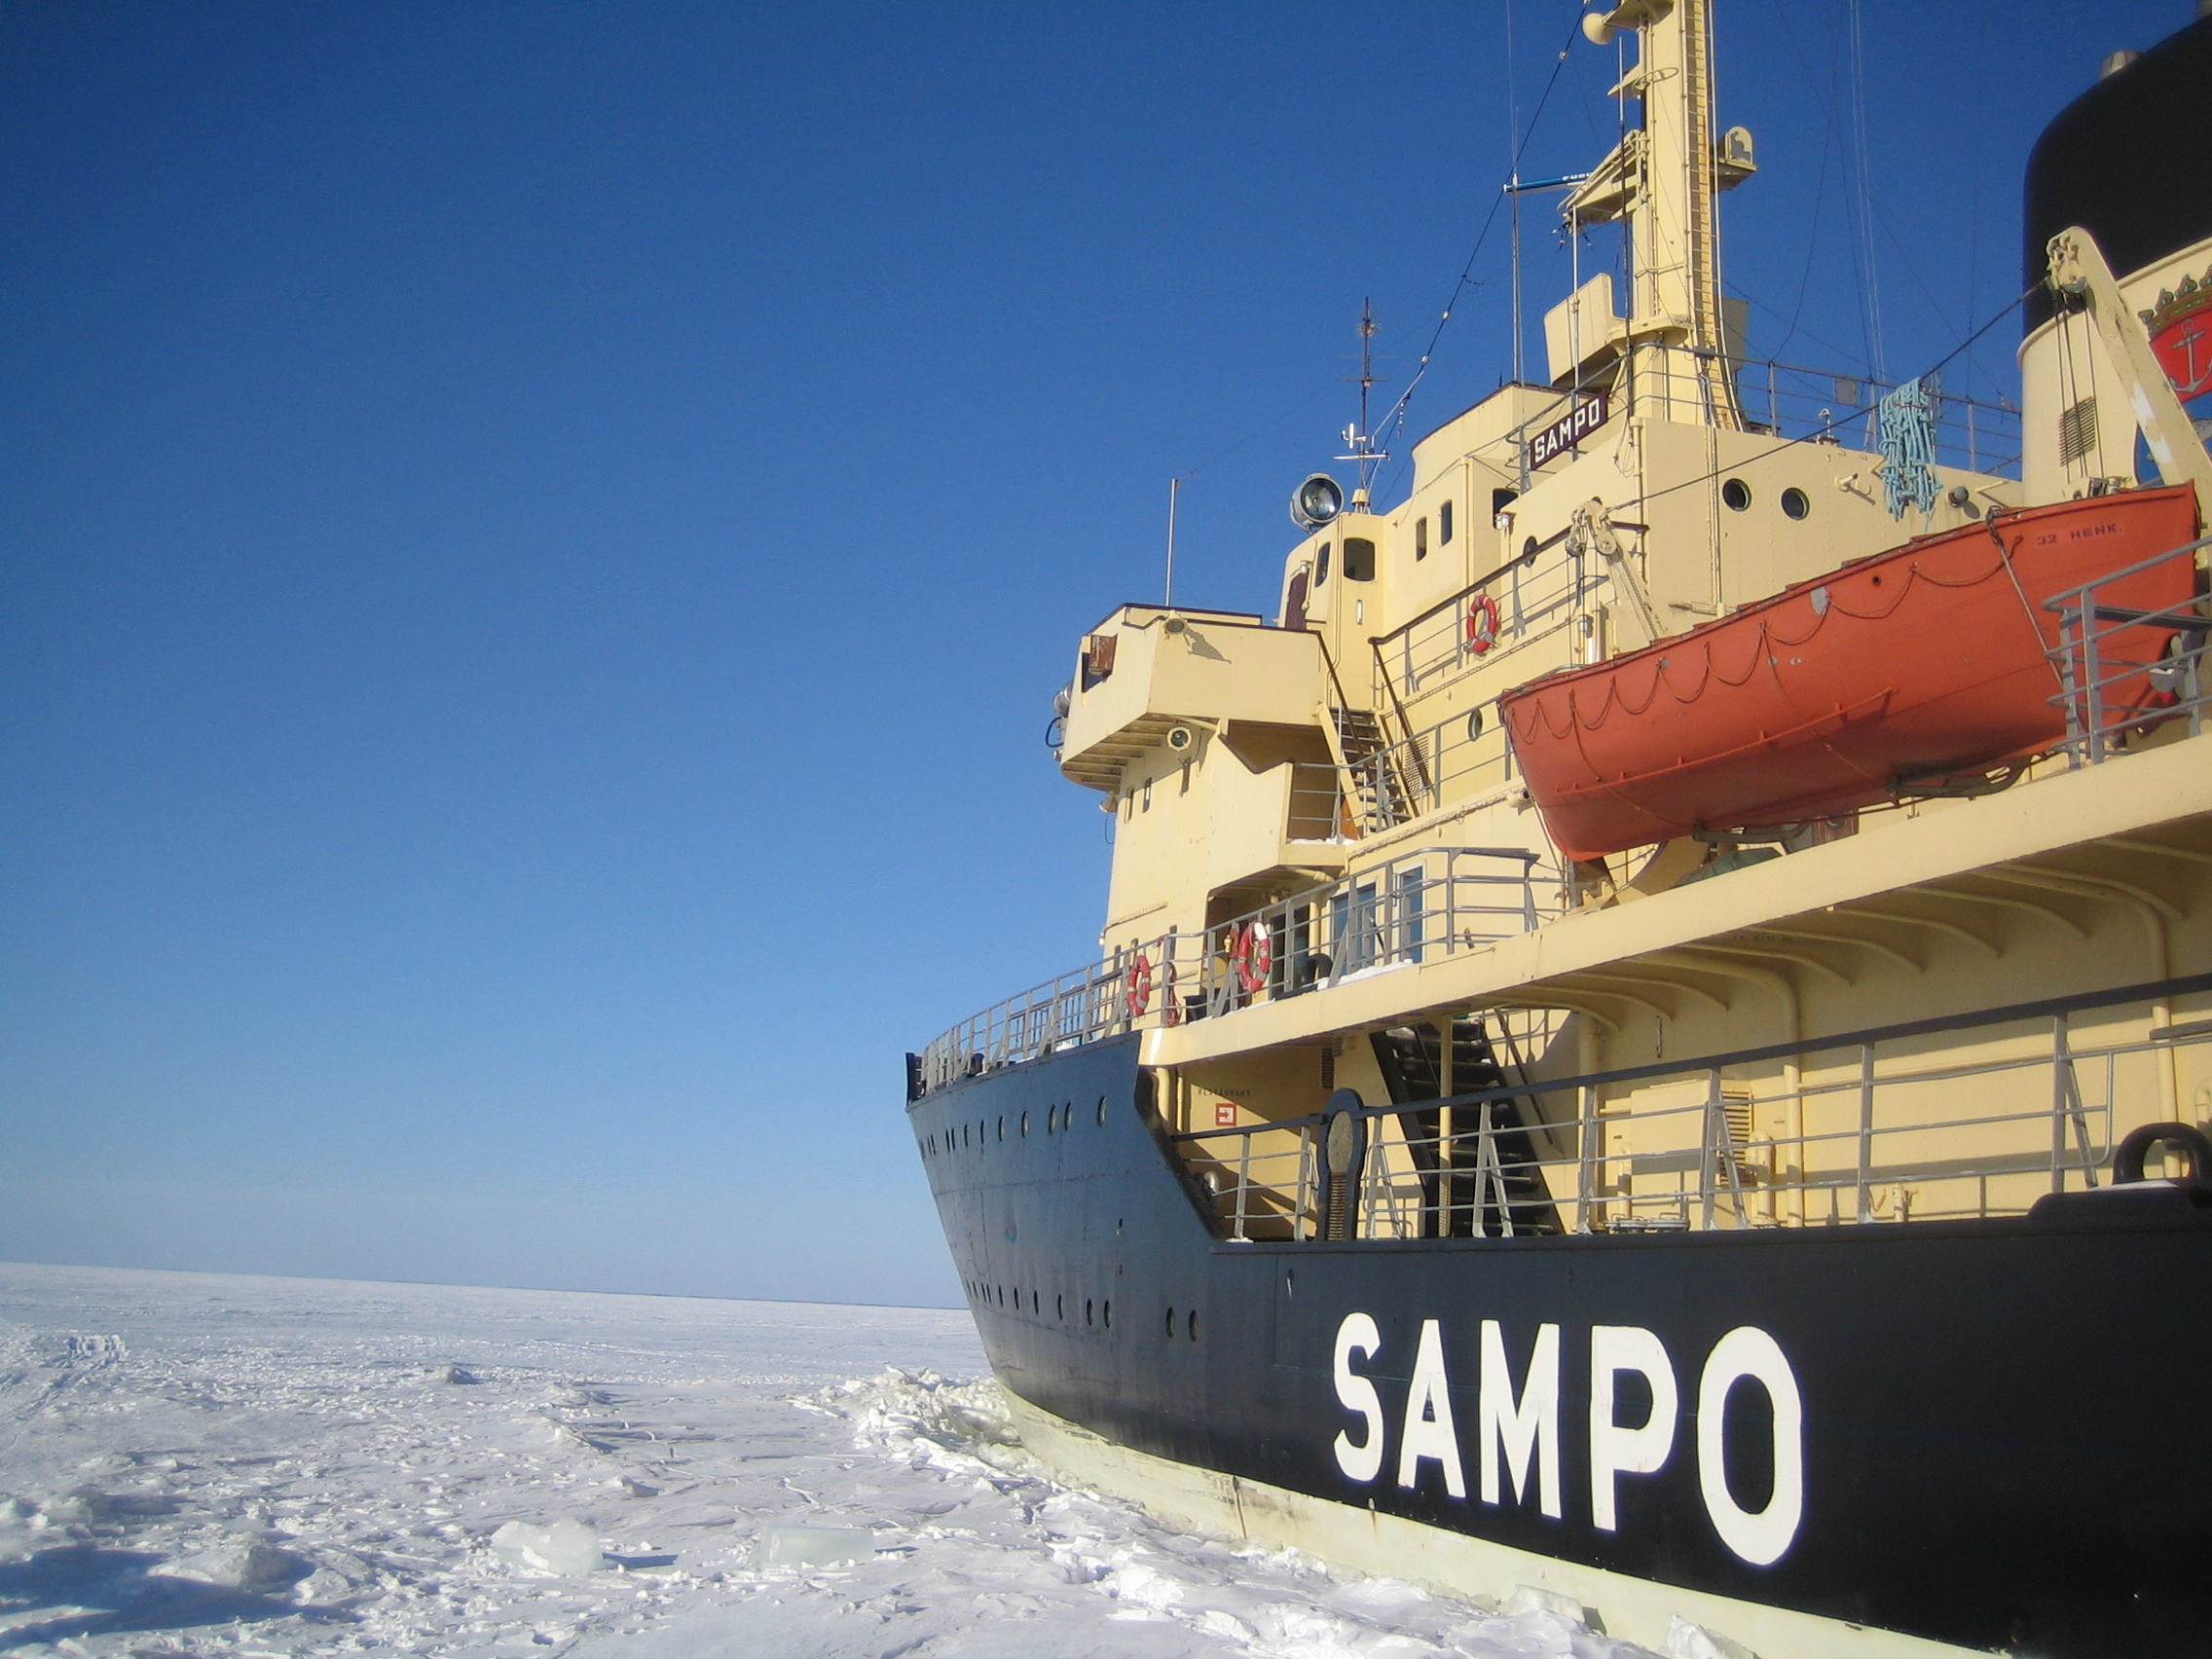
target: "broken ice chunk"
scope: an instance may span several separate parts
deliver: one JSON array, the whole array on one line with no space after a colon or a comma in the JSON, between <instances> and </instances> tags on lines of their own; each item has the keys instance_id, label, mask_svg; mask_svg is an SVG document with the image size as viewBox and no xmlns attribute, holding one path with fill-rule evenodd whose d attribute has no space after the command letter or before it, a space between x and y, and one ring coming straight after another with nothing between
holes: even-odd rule
<instances>
[{"instance_id":1,"label":"broken ice chunk","mask_svg":"<svg viewBox=\"0 0 2212 1659\"><path fill-rule=\"evenodd\" d=\"M511 1565L567 1575L576 1575L598 1570L605 1563L596 1532L577 1520L564 1519L542 1528L518 1521L506 1522L493 1533L491 1543L496 1556Z\"/></svg>"},{"instance_id":2,"label":"broken ice chunk","mask_svg":"<svg viewBox=\"0 0 2212 1659\"><path fill-rule=\"evenodd\" d=\"M1667 1650L1672 1659L1756 1659L1752 1653L1737 1641L1690 1622L1677 1614L1671 1614Z\"/></svg>"},{"instance_id":3,"label":"broken ice chunk","mask_svg":"<svg viewBox=\"0 0 2212 1659\"><path fill-rule=\"evenodd\" d=\"M255 1595L283 1592L313 1573L313 1565L294 1553L265 1542L237 1538L199 1553L161 1564L150 1569L150 1576L195 1581Z\"/></svg>"},{"instance_id":4,"label":"broken ice chunk","mask_svg":"<svg viewBox=\"0 0 2212 1659\"><path fill-rule=\"evenodd\" d=\"M1531 1611L1547 1611L1578 1624L1585 1622L1587 1610L1576 1599L1557 1591L1524 1584L1518 1585L1504 1603L1502 1612L1507 1616L1517 1616Z\"/></svg>"},{"instance_id":5,"label":"broken ice chunk","mask_svg":"<svg viewBox=\"0 0 2212 1659\"><path fill-rule=\"evenodd\" d=\"M872 1559L875 1551L872 1531L859 1529L786 1526L764 1526L756 1535L751 1565L756 1567L786 1566L826 1566Z\"/></svg>"}]
</instances>

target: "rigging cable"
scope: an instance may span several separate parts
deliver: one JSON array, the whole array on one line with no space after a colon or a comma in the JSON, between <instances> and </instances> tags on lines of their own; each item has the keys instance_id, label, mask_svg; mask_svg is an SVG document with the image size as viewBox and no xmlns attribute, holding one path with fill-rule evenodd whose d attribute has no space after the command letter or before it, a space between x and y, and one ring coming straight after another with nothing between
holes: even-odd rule
<instances>
[{"instance_id":1,"label":"rigging cable","mask_svg":"<svg viewBox=\"0 0 2212 1659\"><path fill-rule=\"evenodd\" d=\"M1847 0L1851 102L1855 150L1854 166L1857 199L1854 226L1862 286L1862 320L1875 378L1887 381L1886 355L1878 290L1870 158L1865 92L1862 0Z\"/></svg>"},{"instance_id":2,"label":"rigging cable","mask_svg":"<svg viewBox=\"0 0 2212 1659\"><path fill-rule=\"evenodd\" d=\"M1716 469L1651 492L1641 498L1647 502L1682 490L1709 483L1721 472L1751 464L1787 450L1817 440L1822 434L1810 433L1804 436L1783 440L1755 456L1731 462L1729 467ZM1923 383L1930 382L2046 284L2039 280L1994 314L1942 359L1916 378ZM1848 427L1875 413L1870 405L1836 422L1825 431Z\"/></svg>"},{"instance_id":3,"label":"rigging cable","mask_svg":"<svg viewBox=\"0 0 2212 1659\"><path fill-rule=\"evenodd\" d=\"M1503 191L1493 199L1491 208L1419 358L1416 372L1378 426L1375 439L1378 448L1386 446L1394 432L1402 430L1406 410L1414 391L1425 374L1441 337L1461 293L1474 282L1472 272L1507 196ZM1512 158L1515 172L1570 55L1573 41L1580 32L1579 17L1559 53L1551 74ZM1392 484L1404 472L1403 464L1392 473Z\"/></svg>"}]
</instances>

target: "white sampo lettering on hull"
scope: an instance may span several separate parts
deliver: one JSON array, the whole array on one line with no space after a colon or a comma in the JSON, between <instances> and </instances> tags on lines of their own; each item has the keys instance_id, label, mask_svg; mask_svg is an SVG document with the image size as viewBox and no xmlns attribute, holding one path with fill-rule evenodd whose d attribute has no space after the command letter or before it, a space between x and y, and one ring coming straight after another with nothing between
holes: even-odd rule
<instances>
[{"instance_id":1,"label":"white sampo lettering on hull","mask_svg":"<svg viewBox=\"0 0 2212 1659\"><path fill-rule=\"evenodd\" d=\"M1751 1566L1769 1566L1786 1554L1802 1525L1804 1502L1802 1400L1793 1370L1779 1344L1765 1331L1745 1325L1723 1335L1706 1357L1697 1384L1695 1447L1699 1487L1711 1525L1728 1549ZM1618 1481L1662 1472L1675 1453L1682 1395L1673 1360L1659 1335L1642 1327L1599 1325L1589 1328L1589 1524L1598 1530L1618 1530ZM1503 1504L1509 1480L1515 1504L1528 1504L1532 1474L1537 1510L1548 1519L1565 1519L1561 1466L1561 1326L1538 1326L1520 1388L1515 1387L1507 1336L1499 1320L1480 1324L1478 1501L1493 1507ZM1467 1500L1463 1455L1454 1417L1442 1321L1422 1320L1398 1431L1397 1485L1411 1491L1419 1485L1422 1462L1436 1462L1451 1500ZM1380 1328L1371 1314L1353 1311L1338 1325L1333 1368L1337 1398L1359 1420L1359 1439L1341 1431L1333 1442L1338 1468L1355 1484L1374 1483L1386 1464L1388 1420L1377 1382L1353 1364L1373 1361L1383 1350ZM1760 1385L1772 1405L1772 1488L1763 1508L1746 1510L1729 1488L1724 1456L1731 1391L1746 1381ZM1619 1423L1619 1378L1639 1375L1651 1402L1641 1422Z\"/></svg>"}]
</instances>

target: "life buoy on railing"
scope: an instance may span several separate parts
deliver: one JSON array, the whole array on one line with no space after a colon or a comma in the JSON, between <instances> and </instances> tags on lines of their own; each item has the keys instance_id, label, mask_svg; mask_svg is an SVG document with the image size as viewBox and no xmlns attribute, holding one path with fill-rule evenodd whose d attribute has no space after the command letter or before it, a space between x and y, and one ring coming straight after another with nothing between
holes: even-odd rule
<instances>
[{"instance_id":1,"label":"life buoy on railing","mask_svg":"<svg viewBox=\"0 0 2212 1659\"><path fill-rule=\"evenodd\" d=\"M1241 985L1247 993L1256 994L1267 984L1272 967L1272 939L1267 930L1256 923L1247 923L1238 931L1232 952L1232 962Z\"/></svg>"},{"instance_id":2,"label":"life buoy on railing","mask_svg":"<svg viewBox=\"0 0 2212 1659\"><path fill-rule=\"evenodd\" d=\"M1153 969L1148 957L1141 951L1126 972L1125 1001L1128 1016L1132 1019L1141 1017L1149 1008L1153 990Z\"/></svg>"},{"instance_id":3,"label":"life buoy on railing","mask_svg":"<svg viewBox=\"0 0 2212 1659\"><path fill-rule=\"evenodd\" d=\"M1470 603L1466 624L1467 646L1477 655L1486 653L1494 645L1501 625L1499 609L1488 593L1478 593Z\"/></svg>"}]
</instances>

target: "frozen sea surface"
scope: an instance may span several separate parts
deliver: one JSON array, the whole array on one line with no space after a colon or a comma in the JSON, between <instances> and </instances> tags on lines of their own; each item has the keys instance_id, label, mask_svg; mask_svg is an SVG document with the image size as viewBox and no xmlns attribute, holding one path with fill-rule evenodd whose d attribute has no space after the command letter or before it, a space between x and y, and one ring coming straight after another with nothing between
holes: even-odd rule
<instances>
[{"instance_id":1,"label":"frozen sea surface","mask_svg":"<svg viewBox=\"0 0 2212 1659\"><path fill-rule=\"evenodd\" d=\"M1203 1653L1314 1659L1550 1655L1626 1659L1642 1653L1541 1605L1495 1609L1162 1529L1121 1502L1054 1485L1013 1441L992 1384L985 1368L966 1312L0 1265L0 1655L443 1654L857 1659L1164 1659ZM498 1528L569 1520L591 1530L608 1558L602 1569L562 1576L494 1548ZM828 1567L753 1566L766 1528L863 1529L868 1559Z\"/></svg>"}]
</instances>

